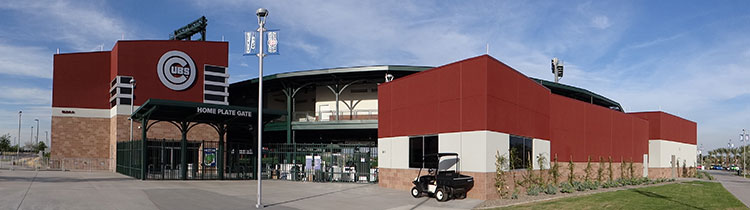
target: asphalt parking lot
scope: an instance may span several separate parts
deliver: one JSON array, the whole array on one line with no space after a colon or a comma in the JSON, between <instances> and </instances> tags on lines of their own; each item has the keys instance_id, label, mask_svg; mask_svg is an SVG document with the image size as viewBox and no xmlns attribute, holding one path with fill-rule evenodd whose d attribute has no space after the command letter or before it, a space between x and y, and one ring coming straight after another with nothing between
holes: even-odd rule
<instances>
[{"instance_id":1,"label":"asphalt parking lot","mask_svg":"<svg viewBox=\"0 0 750 210\"><path fill-rule=\"evenodd\" d=\"M18 171L1 170L0 178L0 209L145 209L173 209L177 210L202 209L254 209L256 201L256 180L240 181L141 181L119 174L107 172ZM285 181L263 181L263 202L267 209L469 209L479 204L482 200L468 199L438 202L433 198L411 198L409 192L382 188L371 184L290 182Z\"/></svg>"}]
</instances>

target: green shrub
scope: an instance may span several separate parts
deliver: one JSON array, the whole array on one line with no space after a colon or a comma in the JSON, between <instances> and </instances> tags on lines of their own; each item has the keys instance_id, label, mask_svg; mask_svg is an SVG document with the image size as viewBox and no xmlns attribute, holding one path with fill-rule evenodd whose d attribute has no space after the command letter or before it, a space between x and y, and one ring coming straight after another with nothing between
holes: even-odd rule
<instances>
[{"instance_id":1,"label":"green shrub","mask_svg":"<svg viewBox=\"0 0 750 210\"><path fill-rule=\"evenodd\" d=\"M541 192L545 190L540 186L538 185L534 185L528 188L527 189L527 195L531 195L534 196L539 195L540 191Z\"/></svg>"},{"instance_id":2,"label":"green shrub","mask_svg":"<svg viewBox=\"0 0 750 210\"><path fill-rule=\"evenodd\" d=\"M583 191L587 190L587 186L582 183L583 182L574 181L573 184L572 184L576 191Z\"/></svg>"},{"instance_id":3,"label":"green shrub","mask_svg":"<svg viewBox=\"0 0 750 210\"><path fill-rule=\"evenodd\" d=\"M519 193L519 189L517 188L515 188L514 191L511 196L511 199L518 199Z\"/></svg>"},{"instance_id":4,"label":"green shrub","mask_svg":"<svg viewBox=\"0 0 750 210\"><path fill-rule=\"evenodd\" d=\"M571 183L565 182L560 184L560 192L563 193L571 193L575 191L575 189Z\"/></svg>"},{"instance_id":5,"label":"green shrub","mask_svg":"<svg viewBox=\"0 0 750 210\"><path fill-rule=\"evenodd\" d=\"M547 194L553 195L557 193L558 192L558 188L554 185L550 184L551 185L547 185L545 192Z\"/></svg>"},{"instance_id":6,"label":"green shrub","mask_svg":"<svg viewBox=\"0 0 750 210\"><path fill-rule=\"evenodd\" d=\"M599 187L597 183L590 181L585 181L583 184L584 188L588 190L595 190L599 188L597 187Z\"/></svg>"}]
</instances>

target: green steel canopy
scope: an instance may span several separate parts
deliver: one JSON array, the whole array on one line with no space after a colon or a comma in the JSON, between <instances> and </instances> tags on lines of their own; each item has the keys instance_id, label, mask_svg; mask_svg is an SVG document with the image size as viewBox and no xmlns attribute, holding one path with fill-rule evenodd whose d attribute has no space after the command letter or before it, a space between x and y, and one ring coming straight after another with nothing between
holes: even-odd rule
<instances>
[{"instance_id":1,"label":"green steel canopy","mask_svg":"<svg viewBox=\"0 0 750 210\"><path fill-rule=\"evenodd\" d=\"M138 121L142 124L141 135L141 160L140 179L147 179L147 160L148 162L147 134L150 127L159 122L166 122L175 125L181 133L182 137L180 144L181 158L180 171L180 175L183 180L187 178L187 134L191 128L199 124L205 124L214 128L219 136L217 154L217 171L219 179L223 179L224 169L223 153L224 137L227 131L228 125L253 125L257 120L257 108L211 104L203 103L180 101L157 99L149 99L136 110L131 116L131 118ZM263 115L266 122L277 118L287 113L273 110L263 110Z\"/></svg>"}]
</instances>

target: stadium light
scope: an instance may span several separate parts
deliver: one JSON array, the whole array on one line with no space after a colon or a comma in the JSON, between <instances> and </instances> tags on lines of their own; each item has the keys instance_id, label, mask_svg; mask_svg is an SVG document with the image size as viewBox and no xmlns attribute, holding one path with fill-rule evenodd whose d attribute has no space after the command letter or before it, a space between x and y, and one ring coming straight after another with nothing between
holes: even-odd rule
<instances>
[{"instance_id":1,"label":"stadium light","mask_svg":"<svg viewBox=\"0 0 750 210\"><path fill-rule=\"evenodd\" d=\"M563 69L564 69L562 61L555 57L551 61L551 68L552 72L554 75L555 79L555 83L558 83L559 81L563 76Z\"/></svg>"}]
</instances>

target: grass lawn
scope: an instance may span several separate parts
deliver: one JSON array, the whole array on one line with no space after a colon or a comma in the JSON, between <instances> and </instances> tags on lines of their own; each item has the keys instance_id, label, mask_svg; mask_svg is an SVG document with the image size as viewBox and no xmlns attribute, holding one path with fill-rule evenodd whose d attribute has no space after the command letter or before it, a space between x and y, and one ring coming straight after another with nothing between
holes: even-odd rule
<instances>
[{"instance_id":1,"label":"grass lawn","mask_svg":"<svg viewBox=\"0 0 750 210\"><path fill-rule=\"evenodd\" d=\"M498 209L553 209L557 210L562 209L748 209L742 203L718 183L710 182L692 181L688 182L626 190L608 192L585 196L561 199L543 202L500 208Z\"/></svg>"}]
</instances>

